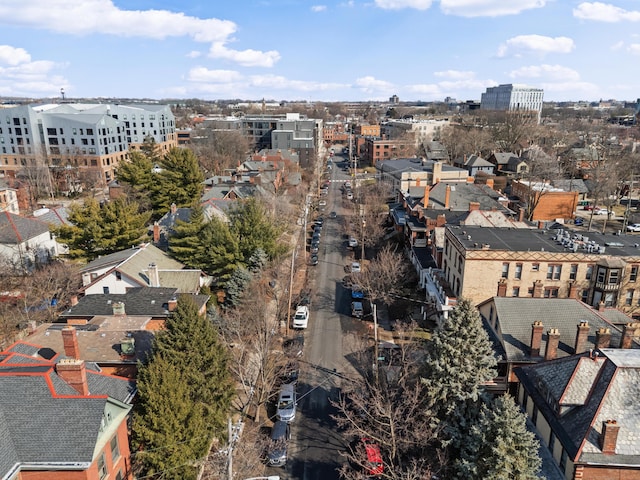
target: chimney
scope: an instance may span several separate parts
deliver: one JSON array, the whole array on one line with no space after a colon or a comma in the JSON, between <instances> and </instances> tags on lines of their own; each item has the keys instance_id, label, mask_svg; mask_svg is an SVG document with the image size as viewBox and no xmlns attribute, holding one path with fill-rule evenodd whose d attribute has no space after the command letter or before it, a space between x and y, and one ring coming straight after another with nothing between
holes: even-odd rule
<instances>
[{"instance_id":1,"label":"chimney","mask_svg":"<svg viewBox=\"0 0 640 480\"><path fill-rule=\"evenodd\" d=\"M537 228L540 229L544 229L545 223L544 221L538 221L538 223Z\"/></svg>"},{"instance_id":2,"label":"chimney","mask_svg":"<svg viewBox=\"0 0 640 480\"><path fill-rule=\"evenodd\" d=\"M621 338L620 347L622 349L629 349L631 348L635 332L637 325L636 323L628 322L623 328L623 334Z\"/></svg>"},{"instance_id":3,"label":"chimney","mask_svg":"<svg viewBox=\"0 0 640 480\"><path fill-rule=\"evenodd\" d=\"M70 386L83 395L88 395L89 393L85 363L83 360L71 359L61 359L56 365L56 372L60 378L61 378Z\"/></svg>"},{"instance_id":4,"label":"chimney","mask_svg":"<svg viewBox=\"0 0 640 480\"><path fill-rule=\"evenodd\" d=\"M148 268L148 272L149 284L152 287L159 287L160 285L158 267L157 269L157 264L153 263L151 263Z\"/></svg>"},{"instance_id":5,"label":"chimney","mask_svg":"<svg viewBox=\"0 0 640 480\"><path fill-rule=\"evenodd\" d=\"M436 227L442 227L446 225L446 216L443 214L439 215L438 214L436 221Z\"/></svg>"},{"instance_id":6,"label":"chimney","mask_svg":"<svg viewBox=\"0 0 640 480\"><path fill-rule=\"evenodd\" d=\"M73 306L77 305L78 303L78 296L76 295L72 295L70 298L70 305Z\"/></svg>"},{"instance_id":7,"label":"chimney","mask_svg":"<svg viewBox=\"0 0 640 480\"><path fill-rule=\"evenodd\" d=\"M556 328L548 329L547 336L547 341L544 359L547 360L553 360L557 358L557 353L559 342L560 335L560 331Z\"/></svg>"},{"instance_id":8,"label":"chimney","mask_svg":"<svg viewBox=\"0 0 640 480\"><path fill-rule=\"evenodd\" d=\"M112 305L112 310L113 316L115 316L124 317L126 313L125 308L125 306L124 302L118 302L113 302Z\"/></svg>"},{"instance_id":9,"label":"chimney","mask_svg":"<svg viewBox=\"0 0 640 480\"><path fill-rule=\"evenodd\" d=\"M433 175L432 181L432 185L434 185L438 183L442 174L442 162L438 161L437 161L433 163L432 171Z\"/></svg>"},{"instance_id":10,"label":"chimney","mask_svg":"<svg viewBox=\"0 0 640 480\"><path fill-rule=\"evenodd\" d=\"M533 292L533 298L542 298L543 296L543 285L541 281L537 279L534 283Z\"/></svg>"},{"instance_id":11,"label":"chimney","mask_svg":"<svg viewBox=\"0 0 640 480\"><path fill-rule=\"evenodd\" d=\"M603 311L605 310L605 303L606 302L602 301L598 304L598 311L602 312Z\"/></svg>"},{"instance_id":12,"label":"chimney","mask_svg":"<svg viewBox=\"0 0 640 480\"><path fill-rule=\"evenodd\" d=\"M427 186L425 186L423 201L423 208L425 208L425 210L428 206L430 193L430 188L427 184Z\"/></svg>"},{"instance_id":13,"label":"chimney","mask_svg":"<svg viewBox=\"0 0 640 480\"><path fill-rule=\"evenodd\" d=\"M158 222L156 220L153 225L153 241L155 244L159 243L160 239L160 227Z\"/></svg>"},{"instance_id":14,"label":"chimney","mask_svg":"<svg viewBox=\"0 0 640 480\"><path fill-rule=\"evenodd\" d=\"M177 211L177 205L174 203L172 203L170 207L171 214L175 214Z\"/></svg>"},{"instance_id":15,"label":"chimney","mask_svg":"<svg viewBox=\"0 0 640 480\"><path fill-rule=\"evenodd\" d=\"M447 209L449 208L450 198L451 189L450 185L446 185L445 195L444 204L444 208Z\"/></svg>"},{"instance_id":16,"label":"chimney","mask_svg":"<svg viewBox=\"0 0 640 480\"><path fill-rule=\"evenodd\" d=\"M609 420L602 422L602 432L600 436L600 446L603 454L615 454L617 439L620 427L615 420Z\"/></svg>"},{"instance_id":17,"label":"chimney","mask_svg":"<svg viewBox=\"0 0 640 480\"><path fill-rule=\"evenodd\" d=\"M468 210L469 212L473 211L480 210L480 203L478 202L469 202L469 208Z\"/></svg>"},{"instance_id":18,"label":"chimney","mask_svg":"<svg viewBox=\"0 0 640 480\"><path fill-rule=\"evenodd\" d=\"M518 221L523 223L525 214L525 209L522 207L519 208Z\"/></svg>"},{"instance_id":19,"label":"chimney","mask_svg":"<svg viewBox=\"0 0 640 480\"><path fill-rule=\"evenodd\" d=\"M571 281L569 285L569 289L568 298L576 299L578 298L577 295L578 289L577 285L575 281Z\"/></svg>"},{"instance_id":20,"label":"chimney","mask_svg":"<svg viewBox=\"0 0 640 480\"><path fill-rule=\"evenodd\" d=\"M167 308L169 312L174 312L177 306L177 299L176 297L172 297L168 302L168 306Z\"/></svg>"},{"instance_id":21,"label":"chimney","mask_svg":"<svg viewBox=\"0 0 640 480\"><path fill-rule=\"evenodd\" d=\"M497 295L499 297L506 297L507 288L507 284L505 280L506 279L501 279L498 284Z\"/></svg>"},{"instance_id":22,"label":"chimney","mask_svg":"<svg viewBox=\"0 0 640 480\"><path fill-rule=\"evenodd\" d=\"M65 326L61 331L62 335L63 345L65 356L75 359L80 359L80 352L78 340L76 330L76 328L72 326Z\"/></svg>"},{"instance_id":23,"label":"chimney","mask_svg":"<svg viewBox=\"0 0 640 480\"><path fill-rule=\"evenodd\" d=\"M530 346L530 357L539 357L540 355L541 339L542 341L543 329L544 327L542 321L535 321L532 325L531 339Z\"/></svg>"},{"instance_id":24,"label":"chimney","mask_svg":"<svg viewBox=\"0 0 640 480\"><path fill-rule=\"evenodd\" d=\"M492 178L487 178L486 180L486 184L489 188L493 189L494 187L494 179Z\"/></svg>"},{"instance_id":25,"label":"chimney","mask_svg":"<svg viewBox=\"0 0 640 480\"><path fill-rule=\"evenodd\" d=\"M596 332L596 336L595 345L597 349L609 348L611 339L611 333L610 329L605 327L600 327Z\"/></svg>"},{"instance_id":26,"label":"chimney","mask_svg":"<svg viewBox=\"0 0 640 480\"><path fill-rule=\"evenodd\" d=\"M577 332L575 342L574 353L577 354L583 353L586 349L586 346L590 329L589 325L587 321L581 321L577 326Z\"/></svg>"}]
</instances>

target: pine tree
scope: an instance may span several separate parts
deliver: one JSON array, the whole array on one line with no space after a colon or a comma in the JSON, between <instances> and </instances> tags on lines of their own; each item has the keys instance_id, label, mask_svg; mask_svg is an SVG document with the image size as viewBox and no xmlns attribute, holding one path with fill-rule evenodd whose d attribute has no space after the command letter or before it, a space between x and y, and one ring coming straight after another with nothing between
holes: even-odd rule
<instances>
[{"instance_id":1,"label":"pine tree","mask_svg":"<svg viewBox=\"0 0 640 480\"><path fill-rule=\"evenodd\" d=\"M73 258L85 257L89 259L95 258L99 253L102 236L101 215L101 207L97 200L93 198L87 198L83 204L74 203L70 205L68 218L69 224L58 227L54 232L57 237L59 242L68 245L69 251L69 256Z\"/></svg>"},{"instance_id":2,"label":"pine tree","mask_svg":"<svg viewBox=\"0 0 640 480\"><path fill-rule=\"evenodd\" d=\"M151 216L151 212L139 212L139 208L137 203L128 201L124 198L118 198L113 201L108 203L103 207L101 212L102 238L101 246L102 252L107 253L116 252L139 244L146 235L146 226Z\"/></svg>"},{"instance_id":3,"label":"pine tree","mask_svg":"<svg viewBox=\"0 0 640 480\"><path fill-rule=\"evenodd\" d=\"M470 433L462 451L461 460L458 464L458 478L485 480L537 480L542 461L538 455L539 443L534 434L526 429L526 417L520 410L512 397L505 395L495 398L491 403L482 406L477 423L470 429Z\"/></svg>"},{"instance_id":4,"label":"pine tree","mask_svg":"<svg viewBox=\"0 0 640 480\"><path fill-rule=\"evenodd\" d=\"M158 478L177 479L193 479L197 478L196 462L206 455L210 439L210 433L202 407L190 398L191 388L181 367L160 356L155 356L151 362L139 368L137 384L138 396L134 411L132 429L132 440L134 449L138 451L134 458L136 471L143 475L163 474Z\"/></svg>"},{"instance_id":5,"label":"pine tree","mask_svg":"<svg viewBox=\"0 0 640 480\"><path fill-rule=\"evenodd\" d=\"M427 394L432 404L436 405L436 418L444 423L446 435L443 439L443 444L452 443L453 448L458 448L464 437L465 432L474 421L478 413L484 394L482 384L496 377L496 361L490 341L475 307L467 299L461 299L446 320L435 331L428 349L423 368L423 381L427 387Z\"/></svg>"},{"instance_id":6,"label":"pine tree","mask_svg":"<svg viewBox=\"0 0 640 480\"><path fill-rule=\"evenodd\" d=\"M129 160L120 164L116 172L116 178L123 186L128 187L127 193L127 197L141 205L145 210L151 207L150 196L154 182L154 175L153 170L154 164L154 160L143 152L134 150L129 153Z\"/></svg>"},{"instance_id":7,"label":"pine tree","mask_svg":"<svg viewBox=\"0 0 640 480\"><path fill-rule=\"evenodd\" d=\"M202 234L205 224L204 210L198 204L192 209L188 222L178 220L169 239L169 253L176 259L193 268L197 268L204 269L205 247L202 240Z\"/></svg>"},{"instance_id":8,"label":"pine tree","mask_svg":"<svg viewBox=\"0 0 640 480\"><path fill-rule=\"evenodd\" d=\"M287 248L277 242L281 232L280 228L270 219L264 207L255 198L251 198L246 201L241 203L229 212L230 220L230 229L232 233L238 240L239 248L245 263L247 262L257 249L261 249L272 259L285 252Z\"/></svg>"},{"instance_id":9,"label":"pine tree","mask_svg":"<svg viewBox=\"0 0 640 480\"><path fill-rule=\"evenodd\" d=\"M247 265L248 270L254 275L260 272L267 264L269 259L266 253L261 248L257 248L248 260Z\"/></svg>"},{"instance_id":10,"label":"pine tree","mask_svg":"<svg viewBox=\"0 0 640 480\"><path fill-rule=\"evenodd\" d=\"M175 203L178 207L192 207L201 196L204 177L195 154L191 150L184 148L174 148L160 160L161 171L156 174L151 198L154 211L163 216L170 208L171 204Z\"/></svg>"},{"instance_id":11,"label":"pine tree","mask_svg":"<svg viewBox=\"0 0 640 480\"><path fill-rule=\"evenodd\" d=\"M250 282L252 277L250 272L244 267L238 267L233 273L226 285L226 289L225 304L232 307L237 305L245 291L247 286Z\"/></svg>"},{"instance_id":12,"label":"pine tree","mask_svg":"<svg viewBox=\"0 0 640 480\"><path fill-rule=\"evenodd\" d=\"M204 227L201 233L201 240L204 251L204 257L201 261L202 269L216 279L217 285L224 286L234 272L238 267L243 266L243 258L239 248L238 240L232 234L227 224L214 216Z\"/></svg>"}]
</instances>

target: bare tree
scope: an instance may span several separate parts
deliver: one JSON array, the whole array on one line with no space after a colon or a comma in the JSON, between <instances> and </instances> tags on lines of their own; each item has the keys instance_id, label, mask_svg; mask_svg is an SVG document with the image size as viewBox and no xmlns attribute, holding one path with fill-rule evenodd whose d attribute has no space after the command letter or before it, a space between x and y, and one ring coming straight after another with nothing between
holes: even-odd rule
<instances>
[{"instance_id":1,"label":"bare tree","mask_svg":"<svg viewBox=\"0 0 640 480\"><path fill-rule=\"evenodd\" d=\"M192 143L192 149L198 158L201 166L208 175L223 175L227 169L232 169L236 167L245 160L249 150L249 140L239 131L228 131L198 130L198 136L203 137Z\"/></svg>"},{"instance_id":2,"label":"bare tree","mask_svg":"<svg viewBox=\"0 0 640 480\"><path fill-rule=\"evenodd\" d=\"M558 163L555 157L547 154L543 149L535 145L525 151L525 156L527 163L527 169L521 172L518 180L522 180L524 188L521 190L525 193L520 193L520 200L525 210L527 219L531 220L537 207L544 196L548 194L552 189L551 180L560 176L559 167Z\"/></svg>"},{"instance_id":3,"label":"bare tree","mask_svg":"<svg viewBox=\"0 0 640 480\"><path fill-rule=\"evenodd\" d=\"M392 303L394 294L408 272L408 266L403 254L399 252L391 245L387 245L380 250L376 256L367 266L363 271L354 275L354 282L360 285L367 293L371 302L380 300L388 305Z\"/></svg>"}]
</instances>

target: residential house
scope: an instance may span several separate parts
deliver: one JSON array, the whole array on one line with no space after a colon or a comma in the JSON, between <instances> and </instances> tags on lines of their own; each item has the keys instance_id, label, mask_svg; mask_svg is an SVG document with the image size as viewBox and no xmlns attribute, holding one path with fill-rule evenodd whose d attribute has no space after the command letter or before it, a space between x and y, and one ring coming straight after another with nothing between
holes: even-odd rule
<instances>
[{"instance_id":1,"label":"residential house","mask_svg":"<svg viewBox=\"0 0 640 480\"><path fill-rule=\"evenodd\" d=\"M70 213L67 207L63 206L52 207L41 208L33 211L32 218L45 223L49 226L50 231L63 225L67 225L70 223L68 219L69 213ZM55 235L52 235L56 242L56 250L59 255L64 255L69 253L69 246L65 243L60 243Z\"/></svg>"},{"instance_id":2,"label":"residential house","mask_svg":"<svg viewBox=\"0 0 640 480\"><path fill-rule=\"evenodd\" d=\"M567 192L577 192L579 196L579 201L585 201L589 193L589 190L584 180L582 179L573 179L559 179L551 180L551 185L556 188L560 189Z\"/></svg>"},{"instance_id":3,"label":"residential house","mask_svg":"<svg viewBox=\"0 0 640 480\"><path fill-rule=\"evenodd\" d=\"M618 312L626 321L621 324L611 322L607 315L597 309L593 308L574 298L559 299L543 298L516 298L496 296L478 305L478 309L486 328L494 342L499 368L499 376L495 381L494 387L504 391L511 385L518 382L513 370L519 366L532 364L581 353L599 348L640 348L635 339L640 333L640 323L634 323L630 317Z\"/></svg>"},{"instance_id":4,"label":"residential house","mask_svg":"<svg viewBox=\"0 0 640 480\"><path fill-rule=\"evenodd\" d=\"M72 354L78 350L74 334L65 338L68 350L64 355L31 343L19 342L0 352L0 461L0 478L8 480L43 480L47 479L96 480L107 478L117 480L132 479L131 454L128 438L128 419L132 407L131 402L136 392L135 384L130 380L105 374L96 365L79 359Z\"/></svg>"},{"instance_id":5,"label":"residential house","mask_svg":"<svg viewBox=\"0 0 640 480\"><path fill-rule=\"evenodd\" d=\"M445 279L457 296L465 297L477 304L495 296L546 298L578 298L589 305L597 307L602 303L607 307L618 308L627 315L634 316L640 314L640 291L638 287L640 267L640 252L636 238L591 232L587 235L564 229L548 230L544 228L533 230L513 228L491 228L466 225L445 227L443 249L440 267L443 271Z\"/></svg>"},{"instance_id":6,"label":"residential house","mask_svg":"<svg viewBox=\"0 0 640 480\"><path fill-rule=\"evenodd\" d=\"M177 222L189 222L192 210L191 208L178 208L174 202L170 207L170 210L158 220L153 223L149 233L153 240L154 245L163 250L168 250L169 244L169 240L174 231Z\"/></svg>"},{"instance_id":7,"label":"residential house","mask_svg":"<svg viewBox=\"0 0 640 480\"><path fill-rule=\"evenodd\" d=\"M58 255L57 244L50 232L48 224L39 220L24 217L5 211L0 213L0 258L11 265L23 269L30 269L37 264L46 263Z\"/></svg>"},{"instance_id":8,"label":"residential house","mask_svg":"<svg viewBox=\"0 0 640 480\"><path fill-rule=\"evenodd\" d=\"M156 332L163 329L166 321L173 313L180 295L176 288L150 287L132 288L123 294L95 294L73 299L71 306L60 314L56 323L49 323L38 326L29 336L29 341L58 352L64 351L64 337L68 332L66 326L72 326L75 330L74 334L78 345L78 358L98 365L103 372L130 378L136 378L138 363L145 361L151 349ZM207 295L192 295L203 316L206 312Z\"/></svg>"},{"instance_id":9,"label":"residential house","mask_svg":"<svg viewBox=\"0 0 640 480\"><path fill-rule=\"evenodd\" d=\"M17 190L8 186L4 180L0 180L0 212L9 212L14 214L19 215L19 204L18 199Z\"/></svg>"},{"instance_id":10,"label":"residential house","mask_svg":"<svg viewBox=\"0 0 640 480\"><path fill-rule=\"evenodd\" d=\"M81 293L88 295L106 293L126 293L128 289L148 286L153 287L167 287L176 288L179 293L198 293L202 287L210 283L210 279L201 270L185 268L185 265L172 258L165 252L151 244L147 243L136 247L100 257L90 262L81 269L82 281Z\"/></svg>"},{"instance_id":11,"label":"residential house","mask_svg":"<svg viewBox=\"0 0 640 480\"><path fill-rule=\"evenodd\" d=\"M509 152L493 152L487 157L487 161L495 166L495 171L497 172L508 171L513 172L510 167L511 160L520 161L519 157L515 153Z\"/></svg>"},{"instance_id":12,"label":"residential house","mask_svg":"<svg viewBox=\"0 0 640 480\"><path fill-rule=\"evenodd\" d=\"M453 161L453 166L463 169L465 169L470 177L474 177L481 172L487 175L493 175L494 171L494 165L481 157L477 155L465 155Z\"/></svg>"},{"instance_id":13,"label":"residential house","mask_svg":"<svg viewBox=\"0 0 640 480\"><path fill-rule=\"evenodd\" d=\"M449 155L447 150L445 146L441 143L437 141L425 141L422 146L426 160L433 161L437 161L447 163L449 162Z\"/></svg>"},{"instance_id":14,"label":"residential house","mask_svg":"<svg viewBox=\"0 0 640 480\"><path fill-rule=\"evenodd\" d=\"M541 220L555 220L559 219L568 220L574 218L577 208L579 193L576 191L566 191L560 188L555 187L549 183L538 182L525 180L514 180L511 184L511 195L516 198L513 202L516 206L526 208L530 220L536 221Z\"/></svg>"},{"instance_id":15,"label":"residential house","mask_svg":"<svg viewBox=\"0 0 640 480\"><path fill-rule=\"evenodd\" d=\"M558 466L567 480L638 479L640 475L640 406L637 400L640 389L640 350L602 348L533 365L521 367L515 370L519 383L517 399Z\"/></svg>"},{"instance_id":16,"label":"residential house","mask_svg":"<svg viewBox=\"0 0 640 480\"><path fill-rule=\"evenodd\" d=\"M387 160L379 163L376 167L379 172L381 181L387 184L396 196L398 201L400 201L402 192L408 192L410 188L417 187L418 190L422 187L435 185L439 182L458 182L465 183L469 181L468 171L440 162L435 162L420 158L400 158L402 159Z\"/></svg>"}]
</instances>

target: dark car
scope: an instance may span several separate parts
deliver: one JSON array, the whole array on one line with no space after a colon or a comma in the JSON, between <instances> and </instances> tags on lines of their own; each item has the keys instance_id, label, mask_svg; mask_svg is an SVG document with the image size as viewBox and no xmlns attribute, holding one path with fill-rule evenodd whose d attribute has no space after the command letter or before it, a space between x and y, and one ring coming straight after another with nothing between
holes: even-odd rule
<instances>
[{"instance_id":1,"label":"dark car","mask_svg":"<svg viewBox=\"0 0 640 480\"><path fill-rule=\"evenodd\" d=\"M319 243L312 243L310 247L310 253L315 254L317 254L319 250Z\"/></svg>"},{"instance_id":2,"label":"dark car","mask_svg":"<svg viewBox=\"0 0 640 480\"><path fill-rule=\"evenodd\" d=\"M317 254L312 254L309 261L309 264L313 266L318 265L319 261L318 256Z\"/></svg>"},{"instance_id":3,"label":"dark car","mask_svg":"<svg viewBox=\"0 0 640 480\"><path fill-rule=\"evenodd\" d=\"M332 211L329 216L332 220L333 219L337 218L337 213L334 211Z\"/></svg>"},{"instance_id":4,"label":"dark car","mask_svg":"<svg viewBox=\"0 0 640 480\"><path fill-rule=\"evenodd\" d=\"M318 225L322 226L324 222L324 218L323 217L319 217L315 220L315 224Z\"/></svg>"},{"instance_id":5,"label":"dark car","mask_svg":"<svg viewBox=\"0 0 640 480\"><path fill-rule=\"evenodd\" d=\"M574 221L574 223L576 226L580 226L584 225L584 220L580 217L576 217Z\"/></svg>"}]
</instances>

